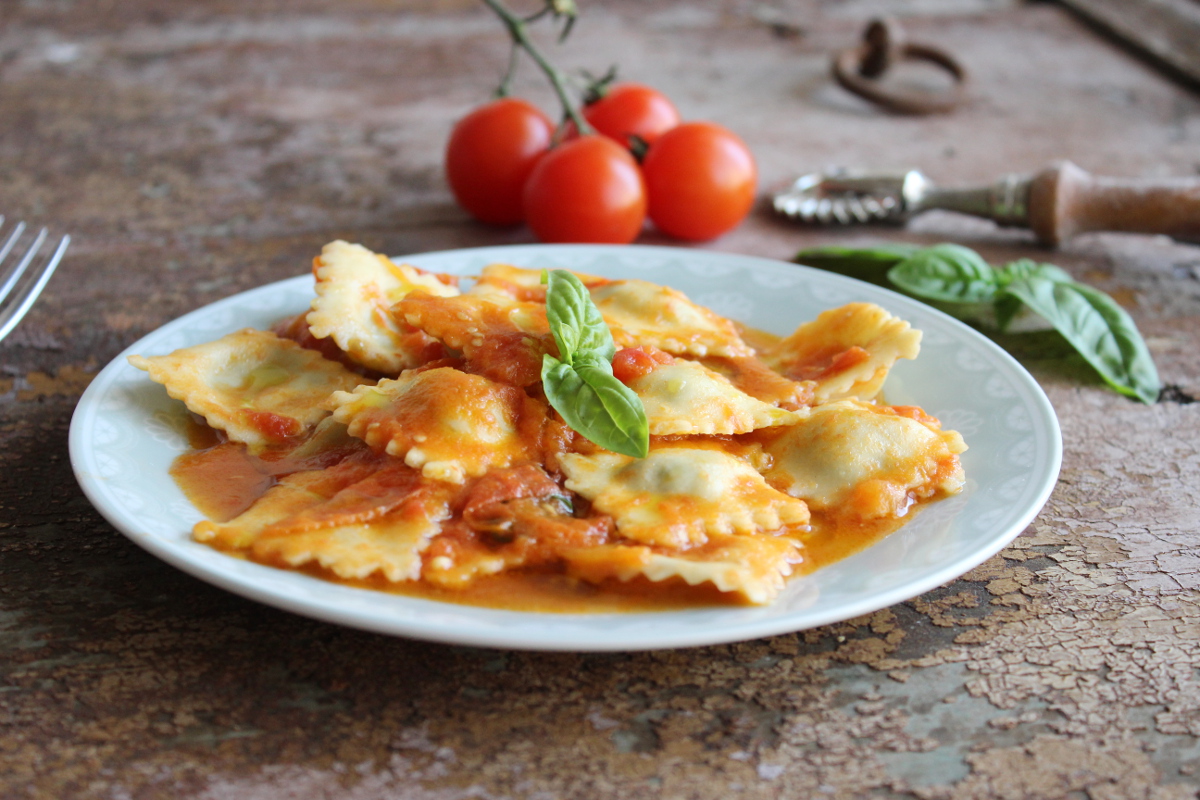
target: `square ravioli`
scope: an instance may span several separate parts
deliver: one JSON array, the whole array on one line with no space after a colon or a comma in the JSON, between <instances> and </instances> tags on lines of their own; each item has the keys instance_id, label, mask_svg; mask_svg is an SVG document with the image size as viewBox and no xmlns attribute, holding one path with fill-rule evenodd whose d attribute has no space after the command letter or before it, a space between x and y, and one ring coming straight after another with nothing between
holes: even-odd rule
<instances>
[{"instance_id":1,"label":"square ravioli","mask_svg":"<svg viewBox=\"0 0 1200 800\"><path fill-rule=\"evenodd\" d=\"M589 289L594 302L609 325L619 346L649 345L675 355L700 356L743 356L752 354L752 350L741 338L735 325L729 320L691 301L680 291L641 280L632 279L608 282Z\"/></svg>"},{"instance_id":2,"label":"square ravioli","mask_svg":"<svg viewBox=\"0 0 1200 800\"><path fill-rule=\"evenodd\" d=\"M542 270L526 269L507 264L492 264L484 267L475 283L467 290L468 294L488 297L493 299L506 298L521 301L545 302L546 288L542 281ZM588 288L611 282L608 279L575 271L571 272Z\"/></svg>"},{"instance_id":3,"label":"square ravioli","mask_svg":"<svg viewBox=\"0 0 1200 800\"><path fill-rule=\"evenodd\" d=\"M546 408L517 388L448 367L409 371L396 380L381 380L377 386L361 386L353 392L337 392L330 398L335 420L345 423L351 435L361 439L376 450L399 459L433 479L457 483L485 474L489 470L532 459L538 452L541 429L547 415Z\"/></svg>"},{"instance_id":4,"label":"square ravioli","mask_svg":"<svg viewBox=\"0 0 1200 800\"><path fill-rule=\"evenodd\" d=\"M321 524L314 526L311 519L297 524L296 518L281 520L264 529L252 544L254 557L269 563L281 563L294 568L315 563L344 579L364 579L376 574L390 582L414 580L420 576L422 564L421 554L440 531L442 522L451 517L450 506L453 490L443 484L427 483L420 489L401 496L398 503L386 503L386 510L364 518L360 515L336 513L318 516ZM308 507L307 511L317 511L324 505L336 505L340 495L357 488L352 485L321 505Z\"/></svg>"},{"instance_id":5,"label":"square ravioli","mask_svg":"<svg viewBox=\"0 0 1200 800\"><path fill-rule=\"evenodd\" d=\"M307 570L331 579L390 584L418 595L506 607L505 592L573 591L573 600L609 590L707 602L717 593L731 602L769 604L803 564L810 571L839 547L809 547L815 536L877 537L916 503L957 492L963 486L962 438L916 407L889 407L872 401L895 360L916 357L921 334L877 305L855 303L823 313L785 338L754 331L691 302L681 291L640 280L616 280L578 273L554 277L578 285L548 304L543 271L493 263L462 293L453 281L400 264L340 240L327 245L314 263L316 297L293 341L250 329L165 356L129 359L229 438L222 450L187 463L219 465L227 452L242 460L228 472L245 486L194 528L195 540L281 568ZM579 361L603 373L602 386L558 391L542 373L559 368L564 327L590 350ZM609 451L623 445L611 428L634 423L650 449L642 459ZM344 361L323 358L316 346Z\"/></svg>"},{"instance_id":6,"label":"square ravioli","mask_svg":"<svg viewBox=\"0 0 1200 800\"><path fill-rule=\"evenodd\" d=\"M183 401L191 411L205 418L209 425L226 433L231 439L256 449L303 435L329 414L322 405L333 391L352 389L366 380L344 366L269 332L245 329L209 343L181 349L164 356L129 356L129 362L166 388L171 397Z\"/></svg>"},{"instance_id":7,"label":"square ravioli","mask_svg":"<svg viewBox=\"0 0 1200 800\"><path fill-rule=\"evenodd\" d=\"M666 547L686 547L705 543L710 535L751 534L777 530L785 525L805 525L810 519L806 504L772 488L749 463L718 448L679 446L653 448L644 460L606 452L593 455L565 454L559 459L567 478L565 486L588 499L596 509L612 516L620 535L636 542Z\"/></svg>"},{"instance_id":8,"label":"square ravioli","mask_svg":"<svg viewBox=\"0 0 1200 800\"><path fill-rule=\"evenodd\" d=\"M461 355L466 370L500 382L526 388L540 381L543 357L553 345L544 304L514 300L505 295L486 297L471 295L441 297L414 291L393 308L393 313L407 324L426 333Z\"/></svg>"},{"instance_id":9,"label":"square ravioli","mask_svg":"<svg viewBox=\"0 0 1200 800\"><path fill-rule=\"evenodd\" d=\"M691 586L709 583L722 592L733 594L752 604L764 604L774 599L784 587L786 579L803 559L797 543L785 536L715 536L704 546L682 551L662 551L643 545L614 544L588 548L578 548L564 553L570 574L595 584L611 579L626 581L641 576L655 583L677 579Z\"/></svg>"},{"instance_id":10,"label":"square ravioli","mask_svg":"<svg viewBox=\"0 0 1200 800\"><path fill-rule=\"evenodd\" d=\"M788 429L764 449L773 459L773 466L766 471L767 480L789 494L805 500L814 510L834 509L838 514L862 519L895 518L905 515L914 498L956 493L963 485L963 473L958 457L967 447L956 431L942 431L936 420L911 407L897 409L849 400L818 405L806 419Z\"/></svg>"},{"instance_id":11,"label":"square ravioli","mask_svg":"<svg viewBox=\"0 0 1200 800\"><path fill-rule=\"evenodd\" d=\"M232 519L222 522L207 520L197 523L193 530L193 539L226 550L245 550L251 548L263 533L273 525L287 521L306 510L324 504L344 489L368 477L376 470L375 464L352 458L323 469L302 470L282 477L272 485L246 510Z\"/></svg>"},{"instance_id":12,"label":"square ravioli","mask_svg":"<svg viewBox=\"0 0 1200 800\"><path fill-rule=\"evenodd\" d=\"M736 388L726 378L696 362L676 359L669 363L655 365L650 371L629 381L629 385L643 402L651 435L742 434L761 428L792 424L802 418L800 413L783 409L756 399Z\"/></svg>"},{"instance_id":13,"label":"square ravioli","mask_svg":"<svg viewBox=\"0 0 1200 800\"><path fill-rule=\"evenodd\" d=\"M327 245L313 263L316 297L306 318L311 335L319 339L330 338L355 362L385 375L397 375L401 370L417 366L427 360L433 339L426 334L399 321L391 313L391 308L411 291L418 290L437 296L458 295L458 289L434 275L421 272L409 265L400 265L359 245L338 240Z\"/></svg>"},{"instance_id":14,"label":"square ravioli","mask_svg":"<svg viewBox=\"0 0 1200 800\"><path fill-rule=\"evenodd\" d=\"M815 384L813 395L816 403L848 398L870 400L878 394L890 369L899 358L914 359L918 356L921 333L877 305L866 303L853 303L821 313L815 320L798 327L792 334L761 354L764 361L787 377L797 381L812 380Z\"/></svg>"}]
</instances>

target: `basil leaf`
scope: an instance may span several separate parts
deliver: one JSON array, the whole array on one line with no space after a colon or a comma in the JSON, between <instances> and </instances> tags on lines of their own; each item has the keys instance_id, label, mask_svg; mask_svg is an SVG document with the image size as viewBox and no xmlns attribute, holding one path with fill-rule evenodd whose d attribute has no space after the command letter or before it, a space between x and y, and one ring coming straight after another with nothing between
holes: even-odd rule
<instances>
[{"instance_id":1,"label":"basil leaf","mask_svg":"<svg viewBox=\"0 0 1200 800\"><path fill-rule=\"evenodd\" d=\"M1049 280L1056 282L1070 283L1075 281L1070 274L1055 265L1035 262L1030 259L1022 258L1001 267L997 271L1000 287L1006 286L1014 281L1033 278Z\"/></svg>"},{"instance_id":2,"label":"basil leaf","mask_svg":"<svg viewBox=\"0 0 1200 800\"><path fill-rule=\"evenodd\" d=\"M610 362L587 353L575 365L576 372L583 378L585 384L595 391L608 415L616 425L620 435L607 436L610 441L624 437L622 441L628 441L628 448L617 449L609 447L615 451L641 458L647 456L649 437L648 422L641 399L635 392L614 376Z\"/></svg>"},{"instance_id":3,"label":"basil leaf","mask_svg":"<svg viewBox=\"0 0 1200 800\"><path fill-rule=\"evenodd\" d=\"M616 350L612 335L599 310L593 302L587 289L575 275L565 270L554 270L543 273L543 281L547 286L546 306L551 332L558 347L561 358L568 364L573 363L575 354L581 351L595 351L611 362Z\"/></svg>"},{"instance_id":4,"label":"basil leaf","mask_svg":"<svg viewBox=\"0 0 1200 800\"><path fill-rule=\"evenodd\" d=\"M642 458L648 454L649 439L648 422L640 397L613 376L611 363L616 351L611 332L586 288L576 276L564 269L542 273L542 280L547 286L547 314L551 332L559 349L560 359L545 353L543 360L542 381L547 400L571 428L598 445L621 454Z\"/></svg>"},{"instance_id":5,"label":"basil leaf","mask_svg":"<svg viewBox=\"0 0 1200 800\"><path fill-rule=\"evenodd\" d=\"M1035 276L1014 281L1001 291L1019 299L1050 322L1093 367L1114 390L1148 404L1155 403L1161 390L1160 380L1148 349L1130 316L1107 294L1079 283L1055 281Z\"/></svg>"},{"instance_id":6,"label":"basil leaf","mask_svg":"<svg viewBox=\"0 0 1200 800\"><path fill-rule=\"evenodd\" d=\"M855 248L832 246L804 249L795 256L794 262L888 287L887 271L893 266L910 257L920 250L914 246L897 244L863 248Z\"/></svg>"},{"instance_id":7,"label":"basil leaf","mask_svg":"<svg viewBox=\"0 0 1200 800\"><path fill-rule=\"evenodd\" d=\"M1006 331L1013 320L1024 307L1023 302L1015 296L1001 292L997 297L993 306L993 310L997 328L1002 332Z\"/></svg>"},{"instance_id":8,"label":"basil leaf","mask_svg":"<svg viewBox=\"0 0 1200 800\"><path fill-rule=\"evenodd\" d=\"M1025 305L1047 319L1115 390L1148 403L1155 402L1162 389L1153 360L1132 319L1106 294L1074 281L1068 273L1054 265L1021 258L997 269L990 266L977 252L961 246L945 243L921 250L909 245L886 245L869 248L820 247L800 251L794 260L801 263L900 290L959 318L981 325L990 313L1001 331L1005 331Z\"/></svg>"},{"instance_id":9,"label":"basil leaf","mask_svg":"<svg viewBox=\"0 0 1200 800\"><path fill-rule=\"evenodd\" d=\"M976 252L965 247L951 244L941 244L922 250L891 268L887 273L888 279L904 290L919 297L946 302L977 303L993 300L999 281L996 271Z\"/></svg>"},{"instance_id":10,"label":"basil leaf","mask_svg":"<svg viewBox=\"0 0 1200 800\"><path fill-rule=\"evenodd\" d=\"M577 354L579 360L575 366L563 362L548 354L543 357L542 379L547 399L572 429L598 445L614 452L642 459L648 454L649 439L648 424L640 398L612 375L610 362L585 352Z\"/></svg>"},{"instance_id":11,"label":"basil leaf","mask_svg":"<svg viewBox=\"0 0 1200 800\"><path fill-rule=\"evenodd\" d=\"M999 290L1016 281L1033 279L1065 283L1075 282L1070 274L1055 265L1036 262L1030 259L1022 258L996 269L999 282ZM1024 307L1024 303L1014 295L1001 292L997 295L993 308L996 324L1000 331L1006 331L1013 320Z\"/></svg>"},{"instance_id":12,"label":"basil leaf","mask_svg":"<svg viewBox=\"0 0 1200 800\"><path fill-rule=\"evenodd\" d=\"M914 245L892 243L863 248L857 248L841 246L825 246L800 250L795 259L800 262L806 259L820 259L824 258L839 259L852 259L866 261L887 261L896 262L909 258L921 249Z\"/></svg>"}]
</instances>

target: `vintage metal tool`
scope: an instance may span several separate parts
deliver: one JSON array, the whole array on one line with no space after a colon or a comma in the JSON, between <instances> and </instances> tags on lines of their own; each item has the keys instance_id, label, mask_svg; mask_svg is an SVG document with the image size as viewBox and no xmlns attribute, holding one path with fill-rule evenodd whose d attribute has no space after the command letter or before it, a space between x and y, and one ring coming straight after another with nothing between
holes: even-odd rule
<instances>
[{"instance_id":1,"label":"vintage metal tool","mask_svg":"<svg viewBox=\"0 0 1200 800\"><path fill-rule=\"evenodd\" d=\"M1075 235L1090 231L1119 231L1167 235L1187 239L1200 238L1200 177L1167 179L1120 179L1094 176L1070 162L1060 162L1032 176L1008 174L989 186L970 188L938 188L919 171L888 174L836 170L802 176L789 189L774 196L775 211L791 218L814 224L901 223L924 210L943 209L991 219L1001 226L1031 228L1040 241L1053 246Z\"/></svg>"},{"instance_id":2,"label":"vintage metal tool","mask_svg":"<svg viewBox=\"0 0 1200 800\"><path fill-rule=\"evenodd\" d=\"M894 112L905 114L931 114L951 111L965 100L968 77L966 70L950 52L932 45L909 42L903 29L895 18L886 17L870 21L864 32L861 43L835 54L832 60L832 73L837 82L845 89ZM881 81L890 68L904 62L924 62L942 70L954 81L946 91L935 91Z\"/></svg>"}]
</instances>

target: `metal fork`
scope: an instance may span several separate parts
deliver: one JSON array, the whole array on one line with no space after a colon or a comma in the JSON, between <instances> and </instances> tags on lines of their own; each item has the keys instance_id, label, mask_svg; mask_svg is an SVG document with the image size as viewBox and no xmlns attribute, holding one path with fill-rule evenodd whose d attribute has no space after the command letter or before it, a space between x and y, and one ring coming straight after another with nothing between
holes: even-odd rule
<instances>
[{"instance_id":1,"label":"metal fork","mask_svg":"<svg viewBox=\"0 0 1200 800\"><path fill-rule=\"evenodd\" d=\"M38 261L38 257L48 237L48 229L42 228L14 264L8 265L0 277L0 341L18 324L34 303L57 267L70 242L70 237L65 234L52 252ZM11 252L15 249L26 229L25 222L19 222L0 246L0 266L4 266ZM0 231L6 219L0 214Z\"/></svg>"}]
</instances>

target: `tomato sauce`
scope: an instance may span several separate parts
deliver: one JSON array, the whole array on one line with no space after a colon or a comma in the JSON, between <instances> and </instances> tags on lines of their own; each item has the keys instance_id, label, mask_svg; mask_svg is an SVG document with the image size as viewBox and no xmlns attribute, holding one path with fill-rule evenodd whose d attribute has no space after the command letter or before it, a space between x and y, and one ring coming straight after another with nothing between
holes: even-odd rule
<instances>
[{"instance_id":1,"label":"tomato sauce","mask_svg":"<svg viewBox=\"0 0 1200 800\"><path fill-rule=\"evenodd\" d=\"M859 346L853 346L847 349L830 352L820 353L807 362L789 365L787 374L797 380L812 380L816 381L833 376L850 369L869 360L870 356L868 352Z\"/></svg>"},{"instance_id":2,"label":"tomato sauce","mask_svg":"<svg viewBox=\"0 0 1200 800\"><path fill-rule=\"evenodd\" d=\"M274 483L274 479L260 470L255 460L248 456L243 446L234 443L224 442L184 454L177 458L170 471L173 478L200 512L210 519L219 522L231 520L245 511Z\"/></svg>"},{"instance_id":3,"label":"tomato sauce","mask_svg":"<svg viewBox=\"0 0 1200 800\"><path fill-rule=\"evenodd\" d=\"M673 363L674 359L671 355L657 348L650 346L641 346L632 348L625 348L617 351L612 361L613 376L627 385L651 372L658 366Z\"/></svg>"},{"instance_id":4,"label":"tomato sauce","mask_svg":"<svg viewBox=\"0 0 1200 800\"><path fill-rule=\"evenodd\" d=\"M374 576L364 580L345 580L320 567L308 566L298 571L344 585L451 603L503 609L552 613L595 613L640 612L735 604L741 601L708 585L690 586L678 578L656 583L640 577L626 582L611 580L596 584L567 575L547 553L524 552L524 566L495 575L478 578L461 587L440 586L423 580L395 584ZM445 532L434 539L424 557L450 556L480 548L499 553L504 547L537 548L538 542L580 545L603 541L610 532L611 519L590 517L551 521L538 513L538 505L553 501L561 490L540 468L527 465L484 477L470 486L459 501L460 518L448 523ZM253 456L240 444L228 442L203 423L193 420L189 428L189 442L195 449L176 458L170 474L196 508L215 522L227 521L239 515L275 483L276 477L298 469L323 467L325 459L294 460L278 452ZM814 512L811 525L784 531L800 544L804 559L793 576L808 574L856 553L885 537L910 519L912 511L904 518L861 523L835 522ZM537 529L531 538L510 535L522 525Z\"/></svg>"}]
</instances>

